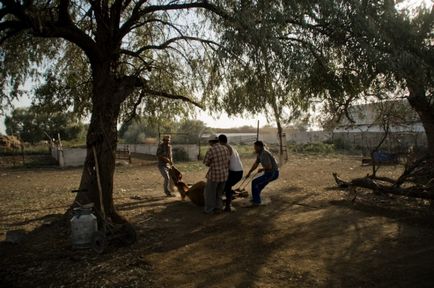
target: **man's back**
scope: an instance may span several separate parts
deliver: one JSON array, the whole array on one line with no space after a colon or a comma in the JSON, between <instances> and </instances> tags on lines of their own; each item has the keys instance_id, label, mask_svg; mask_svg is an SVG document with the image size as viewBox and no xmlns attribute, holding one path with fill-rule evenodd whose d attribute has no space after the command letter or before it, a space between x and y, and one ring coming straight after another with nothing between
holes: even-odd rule
<instances>
[{"instance_id":1,"label":"man's back","mask_svg":"<svg viewBox=\"0 0 434 288\"><path fill-rule=\"evenodd\" d=\"M229 150L224 146L217 143L210 148L205 156L204 162L209 168L207 176L207 180L218 182L222 182L226 181L228 176L230 155Z\"/></svg>"},{"instance_id":2,"label":"man's back","mask_svg":"<svg viewBox=\"0 0 434 288\"><path fill-rule=\"evenodd\" d=\"M257 162L262 164L263 166L267 166L271 167L270 171L277 171L278 169L278 165L276 160L272 154L271 153L271 152L265 149L264 148L258 156L257 161Z\"/></svg>"},{"instance_id":3,"label":"man's back","mask_svg":"<svg viewBox=\"0 0 434 288\"><path fill-rule=\"evenodd\" d=\"M229 146L231 151L232 151L232 155L230 157L230 161L229 170L232 171L243 171L243 167L239 154L235 148L229 145L227 146Z\"/></svg>"}]
</instances>

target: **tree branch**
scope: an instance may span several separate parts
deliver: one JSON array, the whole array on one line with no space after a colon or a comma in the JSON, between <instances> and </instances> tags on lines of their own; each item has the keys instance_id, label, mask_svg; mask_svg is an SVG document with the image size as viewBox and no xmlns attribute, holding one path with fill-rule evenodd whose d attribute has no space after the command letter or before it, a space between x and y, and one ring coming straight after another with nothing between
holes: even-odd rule
<instances>
[{"instance_id":1,"label":"tree branch","mask_svg":"<svg viewBox=\"0 0 434 288\"><path fill-rule=\"evenodd\" d=\"M143 88L143 91L148 94L156 96L170 99L175 100L181 100L185 102L187 102L194 105L199 108L203 109L204 107L200 104L188 97L181 95L173 94L162 91L158 91L153 89L147 88Z\"/></svg>"},{"instance_id":2,"label":"tree branch","mask_svg":"<svg viewBox=\"0 0 434 288\"><path fill-rule=\"evenodd\" d=\"M75 44L81 48L89 58L90 62L93 62L100 57L97 47L93 39L75 25L71 19L68 9L70 4L70 0L60 0L58 8L58 17L57 21L51 20L33 11L26 12L25 4L30 5L26 3L22 5L10 0L3 0L0 2L4 5L3 12L4 16L10 15L16 19L4 22L1 22L0 31L8 34L12 33L16 34L19 31L30 30L29 32L37 37L54 38L62 38Z\"/></svg>"},{"instance_id":3,"label":"tree branch","mask_svg":"<svg viewBox=\"0 0 434 288\"><path fill-rule=\"evenodd\" d=\"M146 45L135 51L136 54L140 54L145 51L148 50L162 50L168 48L170 44L181 40L188 41L196 41L210 45L215 45L220 47L222 46L218 43L211 40L199 38L200 37L184 36L178 36L180 37L175 37L170 39L159 45Z\"/></svg>"},{"instance_id":4,"label":"tree branch","mask_svg":"<svg viewBox=\"0 0 434 288\"><path fill-rule=\"evenodd\" d=\"M215 5L210 3L206 0L188 3L178 4L156 5L151 5L142 9L141 10L141 6L148 0L140 0L136 4L130 17L121 27L119 33L119 37L122 38L131 31L132 28L137 21L139 19L145 15L160 11L183 10L194 8L200 8L205 9L214 13L215 14L220 16L225 19L230 19L230 16L226 12L219 8Z\"/></svg>"},{"instance_id":5,"label":"tree branch","mask_svg":"<svg viewBox=\"0 0 434 288\"><path fill-rule=\"evenodd\" d=\"M143 93L151 95L170 99L177 100L181 100L185 102L187 102L194 105L199 108L203 109L203 106L192 99L186 96L175 94L170 93L163 91L156 90L152 88L151 88L147 85L147 81L145 79L137 77L136 80L136 86L141 88L142 89L141 93Z\"/></svg>"}]
</instances>

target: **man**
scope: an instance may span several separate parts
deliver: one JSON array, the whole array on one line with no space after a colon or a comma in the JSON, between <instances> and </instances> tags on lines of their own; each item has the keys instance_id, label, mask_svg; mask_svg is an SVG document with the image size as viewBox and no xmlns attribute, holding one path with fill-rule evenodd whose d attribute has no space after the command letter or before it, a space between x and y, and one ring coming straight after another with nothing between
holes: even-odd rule
<instances>
[{"instance_id":1,"label":"man","mask_svg":"<svg viewBox=\"0 0 434 288\"><path fill-rule=\"evenodd\" d=\"M269 151L265 149L263 141L256 141L254 144L254 149L257 155L257 159L248 173L247 172L246 178L250 177L251 173L258 168L259 164L263 165L258 171L257 173L264 172L262 176L255 178L252 182L252 202L253 206L261 205L261 199L260 195L265 186L272 181L276 180L279 176L279 172L277 163L275 159Z\"/></svg>"},{"instance_id":2,"label":"man","mask_svg":"<svg viewBox=\"0 0 434 288\"><path fill-rule=\"evenodd\" d=\"M158 167L162 176L163 176L164 180L163 188L165 193L167 197L176 197L170 191L170 180L169 171L172 165L173 165L171 140L170 136L164 136L163 138L163 142L159 144L157 151L158 163Z\"/></svg>"},{"instance_id":3,"label":"man","mask_svg":"<svg viewBox=\"0 0 434 288\"><path fill-rule=\"evenodd\" d=\"M236 210L231 206L233 192L232 187L236 184L242 179L243 175L243 166L239 154L236 149L228 144L228 140L226 135L222 134L223 135L219 135L219 143L227 147L229 151L230 155L229 171L228 178L226 182L224 190L226 198L225 206L224 211L227 212L232 212Z\"/></svg>"},{"instance_id":4,"label":"man","mask_svg":"<svg viewBox=\"0 0 434 288\"><path fill-rule=\"evenodd\" d=\"M220 144L217 136L213 135L209 140L210 147L205 156L203 163L210 168L206 176L207 181L204 193L204 212L208 214L221 211L223 206L222 199L222 195L229 172L229 166L230 154L228 148Z\"/></svg>"}]
</instances>

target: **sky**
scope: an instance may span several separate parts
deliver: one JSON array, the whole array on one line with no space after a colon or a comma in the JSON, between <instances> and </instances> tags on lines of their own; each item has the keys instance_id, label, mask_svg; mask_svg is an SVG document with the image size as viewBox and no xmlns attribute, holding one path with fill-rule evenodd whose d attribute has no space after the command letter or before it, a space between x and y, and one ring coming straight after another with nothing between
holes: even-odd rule
<instances>
[{"instance_id":1,"label":"sky","mask_svg":"<svg viewBox=\"0 0 434 288\"><path fill-rule=\"evenodd\" d=\"M258 119L261 127L265 125L269 124L264 114L257 115L253 115L248 117L229 117L226 113L212 114L201 110L197 112L196 119L200 120L206 123L207 127L218 128L229 128L245 126L251 126L256 127ZM18 100L14 101L13 104L16 108L19 107L27 107L31 105L31 99L27 97L23 97ZM5 134L4 116L0 116L0 133ZM8 113L9 111L5 112Z\"/></svg>"},{"instance_id":2,"label":"sky","mask_svg":"<svg viewBox=\"0 0 434 288\"><path fill-rule=\"evenodd\" d=\"M274 123L268 123L264 114L251 116L250 118L236 117L228 117L227 113L222 113L219 115L211 115L204 111L202 111L197 114L197 119L205 122L207 126L215 128L224 128L239 127L247 125L256 127L258 119L260 122L260 127L268 124L272 125ZM421 5L425 5L427 7L433 6L434 1L430 0L408 0L403 2L399 5L403 8L408 8L412 9ZM28 97L23 97L18 100L14 101L13 104L16 107L28 107L31 103L31 99ZM4 115L0 115L0 133L5 134Z\"/></svg>"}]
</instances>

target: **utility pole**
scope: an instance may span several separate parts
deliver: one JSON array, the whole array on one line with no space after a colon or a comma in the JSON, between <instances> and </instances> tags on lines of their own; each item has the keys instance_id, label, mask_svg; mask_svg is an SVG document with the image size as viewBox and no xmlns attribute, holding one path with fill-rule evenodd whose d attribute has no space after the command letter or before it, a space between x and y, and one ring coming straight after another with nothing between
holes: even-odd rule
<instances>
[{"instance_id":1,"label":"utility pole","mask_svg":"<svg viewBox=\"0 0 434 288\"><path fill-rule=\"evenodd\" d=\"M259 119L257 122L257 134L256 141L260 140L259 139Z\"/></svg>"}]
</instances>

